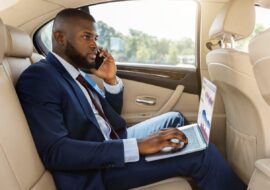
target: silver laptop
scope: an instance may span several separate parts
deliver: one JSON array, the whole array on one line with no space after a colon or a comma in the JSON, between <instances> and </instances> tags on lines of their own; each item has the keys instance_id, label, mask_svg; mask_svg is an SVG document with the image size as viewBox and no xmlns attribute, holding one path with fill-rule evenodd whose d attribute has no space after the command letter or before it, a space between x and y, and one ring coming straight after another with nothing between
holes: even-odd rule
<instances>
[{"instance_id":1,"label":"silver laptop","mask_svg":"<svg viewBox=\"0 0 270 190\"><path fill-rule=\"evenodd\" d=\"M199 107L199 111L197 121L197 123L185 126L179 127L177 128L180 130L187 136L188 140L188 144L182 149L171 152L161 152L146 156L146 161L151 161L182 155L202 150L206 149L209 143L209 139L212 119L216 92L216 86L211 82L205 78L203 78L202 88Z\"/></svg>"}]
</instances>

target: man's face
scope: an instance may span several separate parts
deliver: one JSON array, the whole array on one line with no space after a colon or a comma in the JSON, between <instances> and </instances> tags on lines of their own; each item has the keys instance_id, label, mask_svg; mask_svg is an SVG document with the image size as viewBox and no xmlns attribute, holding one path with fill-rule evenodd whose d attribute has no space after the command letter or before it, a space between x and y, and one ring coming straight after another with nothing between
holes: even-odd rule
<instances>
[{"instance_id":1,"label":"man's face","mask_svg":"<svg viewBox=\"0 0 270 190\"><path fill-rule=\"evenodd\" d=\"M96 42L97 37L94 24L93 22L86 20L81 19L76 22L76 23L66 34L66 44L64 52L68 58L72 61L75 66L79 68L90 68L95 62L96 55L97 51L97 47Z\"/></svg>"}]
</instances>

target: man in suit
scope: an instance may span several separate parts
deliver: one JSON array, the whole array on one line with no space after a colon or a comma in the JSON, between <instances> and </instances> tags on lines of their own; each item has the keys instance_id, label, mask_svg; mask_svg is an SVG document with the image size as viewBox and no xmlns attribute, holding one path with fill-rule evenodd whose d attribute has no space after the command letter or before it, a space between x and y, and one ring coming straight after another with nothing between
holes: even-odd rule
<instances>
[{"instance_id":1,"label":"man in suit","mask_svg":"<svg viewBox=\"0 0 270 190\"><path fill-rule=\"evenodd\" d=\"M141 123L127 129L125 120L119 115L122 107L123 89L122 81L116 75L116 68L114 60L110 53L97 47L96 40L95 20L92 16L75 9L66 9L57 14L53 26L53 51L48 54L46 59L30 66L21 76L17 84L16 88L30 127L39 154L44 164L53 174L57 187L64 190L75 189L86 189L101 190L105 189L116 190L123 190L144 185L175 176L191 176L202 189L212 190L233 189L245 189L245 185L240 181L214 146L210 145L206 150L187 155L150 162L145 161L144 156L160 151L163 147L170 146L180 149L183 145L171 142L172 137L188 143L188 140L183 133L174 127L185 124L184 119L181 114L173 112L168 113ZM87 69L105 82L105 96L85 80L79 69ZM98 50L104 58L102 66L98 70L92 69Z\"/></svg>"}]
</instances>

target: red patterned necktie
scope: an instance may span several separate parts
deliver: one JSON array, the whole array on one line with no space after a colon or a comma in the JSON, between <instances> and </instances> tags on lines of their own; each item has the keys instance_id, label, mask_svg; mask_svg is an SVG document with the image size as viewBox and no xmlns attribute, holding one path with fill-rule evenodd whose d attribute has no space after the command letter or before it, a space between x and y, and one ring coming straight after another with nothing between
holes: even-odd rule
<instances>
[{"instance_id":1,"label":"red patterned necktie","mask_svg":"<svg viewBox=\"0 0 270 190\"><path fill-rule=\"evenodd\" d=\"M112 137L110 138L114 138L119 139L119 136L118 135L111 125L109 121L104 113L102 108L99 103L98 103L93 95L95 92L89 88L89 84L87 82L81 74L80 73L76 79L76 80L80 82L80 83L86 90L91 100L99 114L106 122L111 129L111 133L112 132L110 136Z\"/></svg>"}]
</instances>

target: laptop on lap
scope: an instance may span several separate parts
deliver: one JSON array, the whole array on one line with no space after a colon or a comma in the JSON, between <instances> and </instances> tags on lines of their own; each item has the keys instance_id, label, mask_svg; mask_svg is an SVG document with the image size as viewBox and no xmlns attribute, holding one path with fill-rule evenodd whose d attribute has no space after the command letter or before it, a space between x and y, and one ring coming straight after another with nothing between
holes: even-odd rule
<instances>
[{"instance_id":1,"label":"laptop on lap","mask_svg":"<svg viewBox=\"0 0 270 190\"><path fill-rule=\"evenodd\" d=\"M146 161L151 161L182 155L202 150L206 149L209 143L209 139L212 119L216 92L216 86L211 82L205 78L203 78L202 89L201 93L197 123L191 124L186 126L178 127L179 131L180 130L187 136L188 140L188 144L182 149L177 150L168 152L161 152L146 156Z\"/></svg>"}]
</instances>

